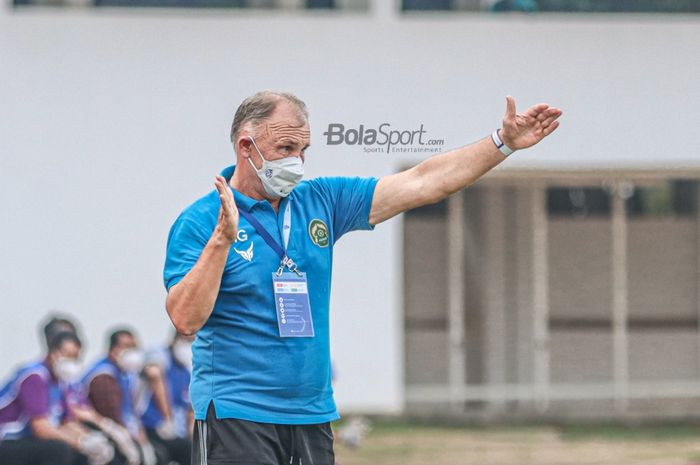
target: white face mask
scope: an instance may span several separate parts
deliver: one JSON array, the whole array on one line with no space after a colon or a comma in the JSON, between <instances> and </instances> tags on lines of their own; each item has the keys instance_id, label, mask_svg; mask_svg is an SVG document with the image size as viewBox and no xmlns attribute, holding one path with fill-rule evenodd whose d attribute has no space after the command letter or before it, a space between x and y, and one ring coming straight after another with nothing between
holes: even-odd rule
<instances>
[{"instance_id":1,"label":"white face mask","mask_svg":"<svg viewBox=\"0 0 700 465\"><path fill-rule=\"evenodd\" d=\"M304 166L300 157L294 156L286 157L276 160L269 161L265 159L257 146L253 137L250 138L254 146L262 160L262 166L259 171L249 157L248 160L251 165L260 179L267 194L271 197L276 198L288 196L297 184L302 180L304 173Z\"/></svg>"},{"instance_id":2,"label":"white face mask","mask_svg":"<svg viewBox=\"0 0 700 465\"><path fill-rule=\"evenodd\" d=\"M67 383L74 383L78 381L83 371L83 365L79 360L71 358L60 358L55 363L53 369L55 376L61 381Z\"/></svg>"},{"instance_id":3,"label":"white face mask","mask_svg":"<svg viewBox=\"0 0 700 465\"><path fill-rule=\"evenodd\" d=\"M143 352L137 349L126 349L120 353L118 357L118 364L122 370L131 373L136 373L140 372L143 368L145 361L145 356Z\"/></svg>"},{"instance_id":4,"label":"white face mask","mask_svg":"<svg viewBox=\"0 0 700 465\"><path fill-rule=\"evenodd\" d=\"M192 351L191 344L185 341L180 340L174 343L172 349L174 358L181 364L186 368L190 370L192 369L192 360L193 356Z\"/></svg>"}]
</instances>

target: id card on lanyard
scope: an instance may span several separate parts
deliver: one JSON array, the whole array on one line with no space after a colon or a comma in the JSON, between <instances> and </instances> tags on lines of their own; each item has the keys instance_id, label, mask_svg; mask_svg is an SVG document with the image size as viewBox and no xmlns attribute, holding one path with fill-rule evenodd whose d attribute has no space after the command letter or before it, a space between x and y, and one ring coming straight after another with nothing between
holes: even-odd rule
<instances>
[{"instance_id":1,"label":"id card on lanyard","mask_svg":"<svg viewBox=\"0 0 700 465\"><path fill-rule=\"evenodd\" d=\"M277 271L272 273L273 290L279 333L280 337L314 337L314 331L311 313L306 274L300 271L292 259L287 256L286 250L288 245L291 228L291 215L290 204L288 201L284 213L282 234L284 243L284 248L278 244L261 223L250 213L241 208L239 212L254 228L263 239L277 254L281 260Z\"/></svg>"}]
</instances>

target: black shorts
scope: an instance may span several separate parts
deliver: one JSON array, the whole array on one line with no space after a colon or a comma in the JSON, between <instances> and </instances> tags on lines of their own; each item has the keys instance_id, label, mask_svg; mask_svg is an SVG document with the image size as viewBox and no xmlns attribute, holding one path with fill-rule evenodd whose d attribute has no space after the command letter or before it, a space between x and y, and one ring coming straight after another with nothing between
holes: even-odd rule
<instances>
[{"instance_id":1,"label":"black shorts","mask_svg":"<svg viewBox=\"0 0 700 465\"><path fill-rule=\"evenodd\" d=\"M193 440L192 465L334 465L333 434L329 423L305 425L285 425L254 422L236 419L216 419L213 404L209 407L206 420L195 420Z\"/></svg>"}]
</instances>

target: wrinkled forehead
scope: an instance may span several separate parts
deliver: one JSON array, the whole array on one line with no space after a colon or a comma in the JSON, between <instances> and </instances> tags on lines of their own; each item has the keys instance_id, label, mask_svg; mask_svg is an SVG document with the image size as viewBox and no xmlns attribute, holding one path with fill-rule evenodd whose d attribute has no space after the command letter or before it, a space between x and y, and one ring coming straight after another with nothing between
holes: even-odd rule
<instances>
[{"instance_id":1,"label":"wrinkled forehead","mask_svg":"<svg viewBox=\"0 0 700 465\"><path fill-rule=\"evenodd\" d=\"M261 135L275 143L287 141L302 145L308 144L310 140L310 131L308 123L302 120L283 120L265 122L261 128Z\"/></svg>"}]
</instances>

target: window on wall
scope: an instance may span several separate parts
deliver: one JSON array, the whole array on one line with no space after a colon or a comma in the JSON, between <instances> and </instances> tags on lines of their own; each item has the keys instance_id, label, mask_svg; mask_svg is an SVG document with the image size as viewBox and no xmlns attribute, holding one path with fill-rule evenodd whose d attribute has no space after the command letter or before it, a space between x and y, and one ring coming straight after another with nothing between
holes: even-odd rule
<instances>
[{"instance_id":1,"label":"window on wall","mask_svg":"<svg viewBox=\"0 0 700 465\"><path fill-rule=\"evenodd\" d=\"M626 203L627 212L630 217L663 216L696 216L698 211L698 180L670 180L665 183L657 186L647 187L636 187Z\"/></svg>"},{"instance_id":2,"label":"window on wall","mask_svg":"<svg viewBox=\"0 0 700 465\"><path fill-rule=\"evenodd\" d=\"M576 217L599 216L610 216L611 212L611 201L608 192L602 188L592 187L552 187L547 189L547 207L549 216L572 216Z\"/></svg>"},{"instance_id":3,"label":"window on wall","mask_svg":"<svg viewBox=\"0 0 700 465\"><path fill-rule=\"evenodd\" d=\"M368 10L369 0L12 0L12 4L17 7L32 6L87 7L100 7L104 6L115 7L148 7L187 8L261 8L285 10L308 9L343 10Z\"/></svg>"},{"instance_id":4,"label":"window on wall","mask_svg":"<svg viewBox=\"0 0 700 465\"><path fill-rule=\"evenodd\" d=\"M474 11L511 12L589 12L594 13L635 12L677 13L700 12L700 1L696 0L403 0L402 5L404 11L419 10L451 10Z\"/></svg>"}]
</instances>

